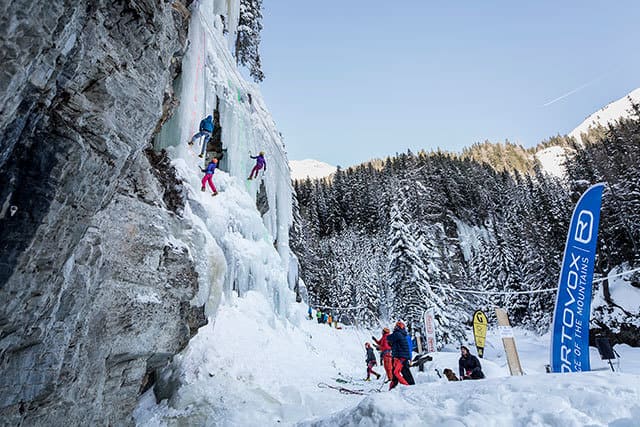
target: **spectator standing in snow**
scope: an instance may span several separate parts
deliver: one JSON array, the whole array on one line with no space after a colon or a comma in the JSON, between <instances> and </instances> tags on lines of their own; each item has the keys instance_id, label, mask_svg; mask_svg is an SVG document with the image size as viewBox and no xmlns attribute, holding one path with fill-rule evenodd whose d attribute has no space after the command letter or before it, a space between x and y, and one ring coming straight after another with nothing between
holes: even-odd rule
<instances>
[{"instance_id":1,"label":"spectator standing in snow","mask_svg":"<svg viewBox=\"0 0 640 427\"><path fill-rule=\"evenodd\" d=\"M407 339L406 340L407 334L405 324L399 320L394 328L394 332L387 337L387 340L391 347L393 360L393 376L390 385L389 390L393 389L399 382L405 385L413 385L415 382L408 367L408 362L410 357Z\"/></svg>"},{"instance_id":2,"label":"spectator standing in snow","mask_svg":"<svg viewBox=\"0 0 640 427\"><path fill-rule=\"evenodd\" d=\"M372 338L376 344L380 353L381 361L387 375L387 379L390 381L393 377L393 372L392 368L393 364L391 352L391 347L388 342L387 339L390 333L390 329L385 327L382 331L382 336L379 340L372 336Z\"/></svg>"},{"instance_id":3,"label":"spectator standing in snow","mask_svg":"<svg viewBox=\"0 0 640 427\"><path fill-rule=\"evenodd\" d=\"M201 151L199 155L201 159L204 155L206 150L207 144L214 130L213 117L210 115L203 119L200 123L199 128L199 132L192 136L191 140L189 141L189 145L193 145L195 141L199 138L204 136Z\"/></svg>"},{"instance_id":4,"label":"spectator standing in snow","mask_svg":"<svg viewBox=\"0 0 640 427\"><path fill-rule=\"evenodd\" d=\"M380 379L380 374L373 371L373 367L377 364L375 355L373 349L369 342L365 343L366 354L367 372L367 376L365 381L370 381L370 376L372 373L376 375L376 379Z\"/></svg>"},{"instance_id":5,"label":"spectator standing in snow","mask_svg":"<svg viewBox=\"0 0 640 427\"><path fill-rule=\"evenodd\" d=\"M485 377L481 369L481 365L478 358L470 353L468 348L465 346L461 346L461 356L459 360L459 370L460 378L464 380L473 379L481 379L485 378Z\"/></svg>"},{"instance_id":6,"label":"spectator standing in snow","mask_svg":"<svg viewBox=\"0 0 640 427\"><path fill-rule=\"evenodd\" d=\"M308 310L308 319L311 320L312 320L313 316L312 315L312 309L309 305Z\"/></svg>"},{"instance_id":7,"label":"spectator standing in snow","mask_svg":"<svg viewBox=\"0 0 640 427\"><path fill-rule=\"evenodd\" d=\"M323 314L319 308L316 311L316 316L318 324L322 324Z\"/></svg>"}]
</instances>

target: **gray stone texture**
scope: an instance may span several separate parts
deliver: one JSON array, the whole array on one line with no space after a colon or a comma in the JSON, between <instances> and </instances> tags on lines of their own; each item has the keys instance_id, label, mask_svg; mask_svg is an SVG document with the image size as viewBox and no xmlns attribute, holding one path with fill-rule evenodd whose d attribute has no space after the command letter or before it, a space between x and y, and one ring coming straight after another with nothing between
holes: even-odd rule
<instances>
[{"instance_id":1,"label":"gray stone texture","mask_svg":"<svg viewBox=\"0 0 640 427\"><path fill-rule=\"evenodd\" d=\"M138 396L158 368L183 347L205 321L202 308L191 305L198 288L197 275L188 248L176 243L185 227L176 183L172 183L170 207L166 189L157 177L171 173L165 163L151 165L143 151L176 103L171 89L185 47L188 22L183 3L162 0L108 1L17 0L0 2L0 425L130 425Z\"/></svg>"}]
</instances>

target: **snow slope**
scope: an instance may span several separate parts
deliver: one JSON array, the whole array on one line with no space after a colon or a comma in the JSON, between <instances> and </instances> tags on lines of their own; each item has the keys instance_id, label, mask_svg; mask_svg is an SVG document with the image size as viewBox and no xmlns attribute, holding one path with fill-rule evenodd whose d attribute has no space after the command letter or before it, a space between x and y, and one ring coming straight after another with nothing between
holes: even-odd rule
<instances>
[{"instance_id":1,"label":"snow slope","mask_svg":"<svg viewBox=\"0 0 640 427\"><path fill-rule=\"evenodd\" d=\"M412 389L403 389L398 392L376 394L364 400L355 408L343 411L326 419L303 422L301 426L355 426L360 425L383 426L506 426L597 426L601 425L636 426L640 415L640 387L637 375L603 373L586 374L573 378L568 375L530 376L457 383L433 383L420 385Z\"/></svg>"},{"instance_id":2,"label":"snow slope","mask_svg":"<svg viewBox=\"0 0 640 427\"><path fill-rule=\"evenodd\" d=\"M567 173L563 164L566 160L567 154L567 149L559 146L552 146L543 149L535 153L535 155L542 166L542 169L550 175L558 177L562 177Z\"/></svg>"},{"instance_id":3,"label":"snow slope","mask_svg":"<svg viewBox=\"0 0 640 427\"><path fill-rule=\"evenodd\" d=\"M622 117L628 117L631 106L631 102L640 103L640 88L634 90L624 97L610 103L601 109L587 117L584 121L568 134L575 138L578 142L582 141L581 134L588 132L589 128L599 125L607 126L609 124L614 122ZM551 146L538 151L535 155L540 162L544 171L556 177L563 177L566 172L563 164L569 154L570 150L566 148L557 146Z\"/></svg>"},{"instance_id":4,"label":"snow slope","mask_svg":"<svg viewBox=\"0 0 640 427\"><path fill-rule=\"evenodd\" d=\"M545 374L549 351L549 336L540 337L526 331L515 329L515 340L526 376L510 377L499 332L494 328L489 331L482 367L488 379L479 381L451 383L438 377L434 369L456 368L459 355L456 346L449 346L434 355L434 360L426 364L424 373L412 368L417 385L388 391L382 380L367 383L360 380L365 374L365 354L363 343L370 340L370 332L348 327L338 330L305 318L305 306L293 303L286 317L276 316L262 294L251 291L242 298L235 298L221 306L214 323L203 327L177 362L182 386L172 400L156 405L152 392L145 394L135 415L139 426L176 426L181 425L224 426L302 425L323 426L369 425L374 426L400 425L404 426L447 425L455 426L602 425L632 426L640 412L640 350L623 345L614 347L622 355L621 373L611 373L594 348L590 349L593 372L578 374ZM370 395L343 394L336 390L317 387L321 383L362 391ZM335 382L336 378L346 379L349 383Z\"/></svg>"},{"instance_id":5,"label":"snow slope","mask_svg":"<svg viewBox=\"0 0 640 427\"><path fill-rule=\"evenodd\" d=\"M294 180L300 180L308 177L312 179L327 177L336 171L336 167L323 162L311 159L307 159L303 160L290 160L289 164L291 171L291 178Z\"/></svg>"},{"instance_id":6,"label":"snow slope","mask_svg":"<svg viewBox=\"0 0 640 427\"><path fill-rule=\"evenodd\" d=\"M631 102L640 103L640 88L634 90L624 97L610 103L588 117L579 125L575 129L568 134L580 142L581 140L581 134L588 132L589 127L598 125L599 124L605 126L614 122L621 117L625 116L629 116L629 111L631 107Z\"/></svg>"}]
</instances>

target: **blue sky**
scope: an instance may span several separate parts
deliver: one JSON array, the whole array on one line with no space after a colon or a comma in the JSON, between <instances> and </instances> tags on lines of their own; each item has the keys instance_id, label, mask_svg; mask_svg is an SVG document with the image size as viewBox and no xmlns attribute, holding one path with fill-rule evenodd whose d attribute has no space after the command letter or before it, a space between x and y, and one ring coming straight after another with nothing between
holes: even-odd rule
<instances>
[{"instance_id":1,"label":"blue sky","mask_svg":"<svg viewBox=\"0 0 640 427\"><path fill-rule=\"evenodd\" d=\"M640 86L640 1L534 1L530 2L490 1L435 2L424 0L384 2L372 0L264 0L261 56L266 79L261 85L263 95L280 131L284 134L289 159L312 158L344 167L404 151L441 148L456 151L479 141L511 141L529 147L553 135L568 133L590 114ZM561 99L555 100L576 89L580 89Z\"/></svg>"}]
</instances>

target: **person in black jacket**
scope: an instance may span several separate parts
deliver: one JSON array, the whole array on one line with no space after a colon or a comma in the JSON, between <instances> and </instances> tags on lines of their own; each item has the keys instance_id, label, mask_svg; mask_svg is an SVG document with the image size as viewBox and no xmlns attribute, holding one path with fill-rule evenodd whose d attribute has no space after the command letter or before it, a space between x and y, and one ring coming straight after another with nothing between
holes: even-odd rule
<instances>
[{"instance_id":1,"label":"person in black jacket","mask_svg":"<svg viewBox=\"0 0 640 427\"><path fill-rule=\"evenodd\" d=\"M460 378L464 380L475 379L481 379L485 378L485 377L481 369L481 365L477 357L470 354L469 349L465 346L461 346L461 356L459 360L459 370Z\"/></svg>"},{"instance_id":2,"label":"person in black jacket","mask_svg":"<svg viewBox=\"0 0 640 427\"><path fill-rule=\"evenodd\" d=\"M391 345L393 361L393 377L391 381L389 390L393 389L399 382L405 385L413 385L415 382L409 368L409 363L410 357L406 327L402 321L398 321L392 334L387 337L387 342Z\"/></svg>"},{"instance_id":3,"label":"person in black jacket","mask_svg":"<svg viewBox=\"0 0 640 427\"><path fill-rule=\"evenodd\" d=\"M376 373L373 368L377 363L375 355L372 347L368 341L365 345L367 356L366 355L367 371L367 376L365 381L370 381L370 376L372 373L376 375L376 379L380 379L380 374Z\"/></svg>"}]
</instances>

